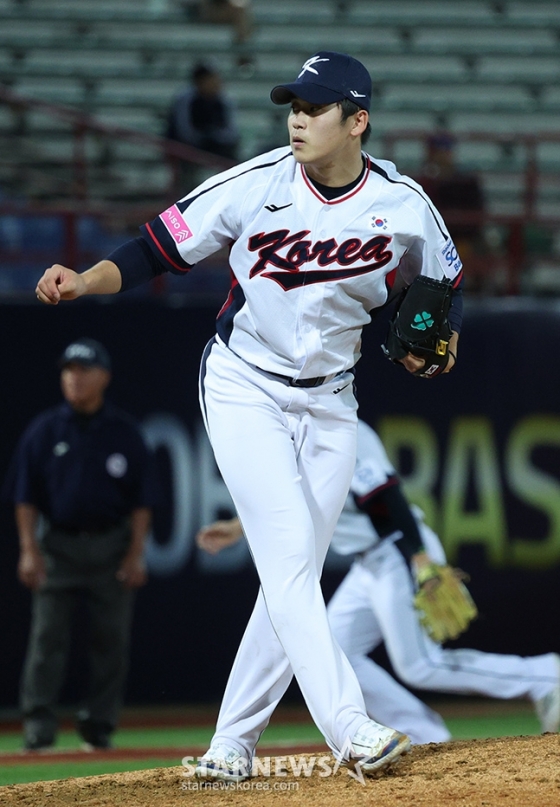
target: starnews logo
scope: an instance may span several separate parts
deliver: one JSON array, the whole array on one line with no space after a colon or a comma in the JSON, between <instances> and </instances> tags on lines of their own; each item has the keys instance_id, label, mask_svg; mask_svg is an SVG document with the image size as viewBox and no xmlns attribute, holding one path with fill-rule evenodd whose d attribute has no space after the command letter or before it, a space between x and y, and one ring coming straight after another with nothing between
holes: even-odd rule
<instances>
[{"instance_id":1,"label":"starnews logo","mask_svg":"<svg viewBox=\"0 0 560 807\"><path fill-rule=\"evenodd\" d=\"M224 761L221 767L218 761L213 762L211 771L206 779L203 774L200 780L194 780L196 773L204 770L205 762L202 758L187 756L182 759L182 764L185 769L183 775L187 781L182 783L182 788L196 790L211 787L215 789L266 790L298 790L297 782L268 782L269 779L281 779L290 776L296 779L303 777L310 778L315 772L321 779L336 775L341 767L345 768L347 775L365 786L365 781L359 760L352 760L353 750L351 741L348 737L337 756L327 755L296 755L269 757L254 757L250 760L240 756L233 765ZM265 781L251 782L246 780L261 776ZM235 778L239 781L228 781L226 777Z\"/></svg>"}]
</instances>

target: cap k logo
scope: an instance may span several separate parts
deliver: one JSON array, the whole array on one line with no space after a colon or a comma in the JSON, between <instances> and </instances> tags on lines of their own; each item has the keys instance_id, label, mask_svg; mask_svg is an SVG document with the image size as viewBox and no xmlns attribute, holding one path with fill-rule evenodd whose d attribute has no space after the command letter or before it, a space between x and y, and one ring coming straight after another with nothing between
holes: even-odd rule
<instances>
[{"instance_id":1,"label":"cap k logo","mask_svg":"<svg viewBox=\"0 0 560 807\"><path fill-rule=\"evenodd\" d=\"M313 56L305 62L298 76L298 80L305 72L311 72L318 76L318 70L314 69L313 65L319 62L326 62L330 60L327 58L322 58L317 56Z\"/></svg>"}]
</instances>

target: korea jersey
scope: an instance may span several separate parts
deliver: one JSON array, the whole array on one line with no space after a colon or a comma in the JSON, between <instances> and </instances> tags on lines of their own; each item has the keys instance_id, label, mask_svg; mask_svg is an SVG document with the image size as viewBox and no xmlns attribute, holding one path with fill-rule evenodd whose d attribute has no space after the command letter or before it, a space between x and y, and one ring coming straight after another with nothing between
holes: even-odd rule
<instances>
[{"instance_id":1,"label":"korea jersey","mask_svg":"<svg viewBox=\"0 0 560 807\"><path fill-rule=\"evenodd\" d=\"M370 497L394 481L396 477L396 472L387 455L384 447L376 432L362 420L358 420L358 441L356 465L349 492L331 542L332 549L341 555L358 554L374 549L382 542L396 542L403 536L400 530L381 539L367 514L358 508L356 500ZM414 504L410 506L417 523L423 547L433 562L443 565L447 563L443 547L437 535L424 521L424 512Z\"/></svg>"},{"instance_id":2,"label":"korea jersey","mask_svg":"<svg viewBox=\"0 0 560 807\"><path fill-rule=\"evenodd\" d=\"M391 162L375 160L364 153L365 170L358 184L346 195L330 200L323 198L286 146L259 156L211 178L141 229L161 263L171 272L182 273L221 248L228 247L232 281L231 291L217 318L218 335L240 358L267 371L302 378L332 375L353 368L360 355L360 337L363 326L371 321L370 311L386 303L390 296L420 273L437 279L450 278L455 286L460 283L462 266L442 219L420 186L408 177L399 174Z\"/></svg>"},{"instance_id":3,"label":"korea jersey","mask_svg":"<svg viewBox=\"0 0 560 807\"><path fill-rule=\"evenodd\" d=\"M369 516L358 508L356 500L374 495L395 480L396 472L387 455L381 440L373 429L362 420L358 420L356 464L348 495L334 533L331 546L337 553L344 555L366 551L379 543L380 539ZM397 532L395 538L401 537L401 533Z\"/></svg>"}]
</instances>

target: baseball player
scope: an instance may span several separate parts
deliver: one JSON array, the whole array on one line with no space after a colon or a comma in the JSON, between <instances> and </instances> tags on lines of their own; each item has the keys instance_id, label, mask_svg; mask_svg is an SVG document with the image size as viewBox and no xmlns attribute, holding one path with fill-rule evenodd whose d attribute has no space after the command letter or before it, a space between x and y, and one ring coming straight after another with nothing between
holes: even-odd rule
<instances>
[{"instance_id":1,"label":"baseball player","mask_svg":"<svg viewBox=\"0 0 560 807\"><path fill-rule=\"evenodd\" d=\"M393 467L378 436L367 424L360 420L358 424L358 451L356 468L344 509L334 534L332 548L340 554L355 554L356 558L350 570L328 604L329 619L334 634L350 661L358 677L369 713L409 734L418 742L432 741L429 731L422 736L423 728L407 722L399 713L399 701L390 697L382 701L377 692L377 676L367 655L383 642L395 672L405 683L413 688L460 694L480 695L498 699L528 698L533 702L543 731L557 731L560 723L560 656L554 653L524 658L514 655L489 653L471 649L448 649L431 640L419 623L414 607L415 582L411 573L411 559L418 550L425 551L436 564L446 565L445 553L437 535L423 522L421 511L408 505Z\"/></svg>"},{"instance_id":2,"label":"baseball player","mask_svg":"<svg viewBox=\"0 0 560 807\"><path fill-rule=\"evenodd\" d=\"M440 716L398 683L368 656L383 641L394 669L402 680L413 688L507 699L526 697L533 701L543 732L557 732L560 724L560 655L553 653L525 658L514 655L497 654L468 649L445 649L430 639L420 625L414 606L415 582L410 568L416 552L426 552L434 563L446 564L445 553L437 535L423 522L421 511L407 503L395 471L377 434L363 421L359 419L357 459L349 493L334 533L331 547L341 555L356 555L352 567L329 602L327 612L334 635L350 661L358 677L369 715L407 734L414 743L444 742L451 737ZM239 519L233 518L203 528L197 536L197 545L213 554L236 541L243 535Z\"/></svg>"},{"instance_id":3,"label":"baseball player","mask_svg":"<svg viewBox=\"0 0 560 807\"><path fill-rule=\"evenodd\" d=\"M212 743L197 769L197 776L238 781L249 776L256 742L294 674L313 718L336 757L371 773L389 765L409 749L409 737L369 719L355 673L331 634L319 580L323 562L352 477L355 462L357 419L352 370L359 358L361 330L376 310L420 274L436 280L448 279L455 289L449 316L452 330L444 373L454 366L461 321L461 263L441 217L419 186L386 161L374 159L362 149L368 133L372 80L362 63L345 54L322 50L307 60L293 83L273 87L272 102L287 105L290 146L270 151L211 178L141 228L141 234L81 275L58 264L47 270L36 287L39 300L53 304L87 294L120 293L165 271L183 274L207 256L228 245L232 280L231 291L217 318L217 332L203 353L200 376L201 408L218 466L239 514L262 585L229 678ZM411 374L423 369L425 360L408 352L399 360Z\"/></svg>"}]
</instances>

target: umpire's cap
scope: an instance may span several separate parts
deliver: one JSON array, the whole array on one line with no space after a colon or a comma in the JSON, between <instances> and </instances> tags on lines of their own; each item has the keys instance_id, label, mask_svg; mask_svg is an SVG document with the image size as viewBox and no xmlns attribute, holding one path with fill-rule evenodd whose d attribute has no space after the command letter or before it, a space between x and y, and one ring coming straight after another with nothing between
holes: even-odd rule
<instances>
[{"instance_id":1,"label":"umpire's cap","mask_svg":"<svg viewBox=\"0 0 560 807\"><path fill-rule=\"evenodd\" d=\"M320 105L336 103L346 98L368 112L370 108L372 89L371 77L363 64L347 54L327 51L320 51L305 62L295 82L276 86L272 90L270 96L274 104L289 104L295 96L309 103Z\"/></svg>"},{"instance_id":2,"label":"umpire's cap","mask_svg":"<svg viewBox=\"0 0 560 807\"><path fill-rule=\"evenodd\" d=\"M109 371L111 370L111 359L106 349L102 344L95 340L87 337L83 337L74 341L66 347L59 360L59 367L62 368L71 363L74 363L89 367L99 366Z\"/></svg>"}]
</instances>

